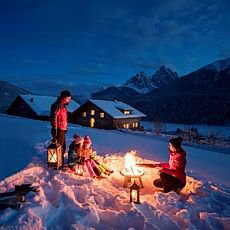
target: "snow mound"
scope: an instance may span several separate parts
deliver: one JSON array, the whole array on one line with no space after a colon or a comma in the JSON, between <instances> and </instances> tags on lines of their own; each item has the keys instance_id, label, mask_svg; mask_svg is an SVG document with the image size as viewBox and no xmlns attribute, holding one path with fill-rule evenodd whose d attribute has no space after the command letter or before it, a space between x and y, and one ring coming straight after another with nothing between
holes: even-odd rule
<instances>
[{"instance_id":1,"label":"snow mound","mask_svg":"<svg viewBox=\"0 0 230 230\"><path fill-rule=\"evenodd\" d=\"M47 142L43 144L38 144L37 148L38 154L28 166L16 174L6 178L0 182L0 192L13 190L16 184L31 183L39 189L38 193L31 192L27 194L26 201L21 209L17 211L10 208L0 211L0 229L13 229L18 226L22 229L135 229L227 229L230 224L230 189L220 185L212 183L201 184L202 182L191 177L187 176L187 185L179 194L172 192L165 194L158 190L152 185L152 181L157 177L157 169L144 168L144 174L142 178L144 186L140 191L140 198L141 204L129 203L129 188L124 188L123 183L124 179L120 172L124 166L124 153L112 153L100 158L110 168L114 170L114 173L102 179L79 176L69 172L60 170L48 169L46 165L46 148ZM154 163L154 161L144 159L137 157L137 161L147 163Z\"/></svg>"}]
</instances>

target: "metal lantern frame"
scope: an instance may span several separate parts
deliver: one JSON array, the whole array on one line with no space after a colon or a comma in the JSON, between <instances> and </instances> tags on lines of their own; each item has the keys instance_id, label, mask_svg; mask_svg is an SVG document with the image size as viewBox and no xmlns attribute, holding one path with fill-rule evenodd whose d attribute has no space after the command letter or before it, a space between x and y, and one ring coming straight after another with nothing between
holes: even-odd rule
<instances>
[{"instance_id":1,"label":"metal lantern frame","mask_svg":"<svg viewBox=\"0 0 230 230\"><path fill-rule=\"evenodd\" d=\"M62 150L62 146L58 143L56 142L52 142L47 148L47 162L48 168L54 168L59 169L63 164Z\"/></svg>"},{"instance_id":2,"label":"metal lantern frame","mask_svg":"<svg viewBox=\"0 0 230 230\"><path fill-rule=\"evenodd\" d=\"M140 187L136 184L135 180L134 183L131 185L130 190L130 203L132 202L138 204L140 204Z\"/></svg>"}]
</instances>

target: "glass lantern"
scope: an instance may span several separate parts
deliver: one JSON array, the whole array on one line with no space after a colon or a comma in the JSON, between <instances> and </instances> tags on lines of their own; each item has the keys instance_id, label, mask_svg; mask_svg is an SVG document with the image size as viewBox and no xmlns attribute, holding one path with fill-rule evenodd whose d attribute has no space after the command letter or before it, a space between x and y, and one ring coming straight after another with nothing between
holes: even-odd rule
<instances>
[{"instance_id":1,"label":"glass lantern","mask_svg":"<svg viewBox=\"0 0 230 230\"><path fill-rule=\"evenodd\" d=\"M134 180L134 182L130 188L130 204L131 202L139 204L140 202L140 188L135 182Z\"/></svg>"},{"instance_id":2,"label":"glass lantern","mask_svg":"<svg viewBox=\"0 0 230 230\"><path fill-rule=\"evenodd\" d=\"M47 160L48 168L54 168L58 169L63 165L62 158L63 160L62 155L62 146L58 143L56 142L52 142L47 148Z\"/></svg>"}]
</instances>

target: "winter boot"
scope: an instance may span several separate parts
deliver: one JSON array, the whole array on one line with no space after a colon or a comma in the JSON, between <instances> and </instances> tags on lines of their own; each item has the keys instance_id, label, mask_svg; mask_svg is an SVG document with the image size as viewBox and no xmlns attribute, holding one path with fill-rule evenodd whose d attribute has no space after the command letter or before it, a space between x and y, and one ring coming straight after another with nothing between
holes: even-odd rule
<instances>
[{"instance_id":1,"label":"winter boot","mask_svg":"<svg viewBox=\"0 0 230 230\"><path fill-rule=\"evenodd\" d=\"M153 185L156 187L160 188L164 188L163 187L161 180L162 179L157 179L153 181Z\"/></svg>"}]
</instances>

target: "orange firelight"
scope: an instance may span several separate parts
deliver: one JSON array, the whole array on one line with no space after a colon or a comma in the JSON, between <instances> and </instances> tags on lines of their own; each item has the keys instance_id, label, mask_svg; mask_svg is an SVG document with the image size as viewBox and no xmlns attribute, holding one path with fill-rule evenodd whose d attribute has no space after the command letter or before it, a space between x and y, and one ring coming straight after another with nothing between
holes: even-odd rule
<instances>
[{"instance_id":1,"label":"orange firelight","mask_svg":"<svg viewBox=\"0 0 230 230\"><path fill-rule=\"evenodd\" d=\"M132 175L139 175L143 174L143 170L140 168L136 167L136 158L135 160L136 151L130 151L132 152L127 152L124 158L125 158L125 168L123 173L125 174Z\"/></svg>"}]
</instances>

